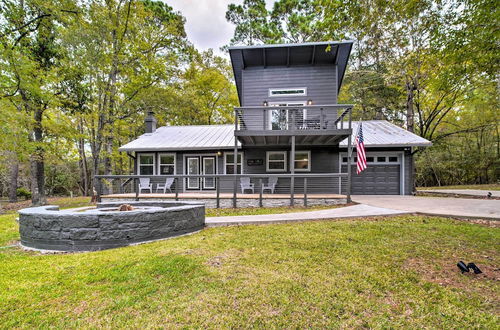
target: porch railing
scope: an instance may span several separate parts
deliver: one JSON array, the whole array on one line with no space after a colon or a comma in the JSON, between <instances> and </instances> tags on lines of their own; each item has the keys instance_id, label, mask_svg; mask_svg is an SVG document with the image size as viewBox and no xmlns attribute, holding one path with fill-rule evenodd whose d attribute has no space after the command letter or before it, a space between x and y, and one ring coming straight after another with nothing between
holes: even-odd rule
<instances>
[{"instance_id":1,"label":"porch railing","mask_svg":"<svg viewBox=\"0 0 500 330\"><path fill-rule=\"evenodd\" d=\"M290 200L290 205L294 206L298 194L303 201L303 205L307 207L309 198L311 194L325 195L330 194L339 194L346 195L348 203L350 200L350 192L347 185L348 173L297 173L267 174L223 174L201 175L101 175L95 176L96 182L97 201L100 201L104 190L109 194L117 193L121 194L128 193L134 193L136 201L142 195L138 188L139 178L149 178L151 182L163 184L167 178L174 178L174 182L171 188L172 193L174 194L177 201L180 193L184 192L184 185L188 179L197 179L201 181L209 179L215 185L214 189L208 192L215 193L216 207L220 207L222 185L224 185L224 190L232 194L232 204L235 209L237 205L238 194L241 194L240 179L244 177L249 178L254 185L254 194L258 194L259 204L262 207L264 196L263 185L267 183L270 178L277 178L278 180L274 193L276 195L288 195Z\"/></svg>"},{"instance_id":2,"label":"porch railing","mask_svg":"<svg viewBox=\"0 0 500 330\"><path fill-rule=\"evenodd\" d=\"M344 118L350 121L352 105L336 104L334 105L317 105L283 106L261 106L243 107L235 108L235 125L236 131L275 131L320 130L333 130L344 129Z\"/></svg>"}]
</instances>

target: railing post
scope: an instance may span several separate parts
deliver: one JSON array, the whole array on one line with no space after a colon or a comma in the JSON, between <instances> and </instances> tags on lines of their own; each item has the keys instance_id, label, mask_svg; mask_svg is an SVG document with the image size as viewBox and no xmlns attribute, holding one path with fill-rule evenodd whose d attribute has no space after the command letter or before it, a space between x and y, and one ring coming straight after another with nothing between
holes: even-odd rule
<instances>
[{"instance_id":1,"label":"railing post","mask_svg":"<svg viewBox=\"0 0 500 330\"><path fill-rule=\"evenodd\" d=\"M304 207L308 208L306 207L308 206L307 203L307 179L308 178L304 177Z\"/></svg>"},{"instance_id":2,"label":"railing post","mask_svg":"<svg viewBox=\"0 0 500 330\"><path fill-rule=\"evenodd\" d=\"M175 178L175 200L178 201L179 197L178 199L179 193L179 178Z\"/></svg>"},{"instance_id":3,"label":"railing post","mask_svg":"<svg viewBox=\"0 0 500 330\"><path fill-rule=\"evenodd\" d=\"M291 136L291 145L290 166L291 179L290 184L290 206L294 207L294 194L295 170L294 166L295 166L294 162L295 158L295 136Z\"/></svg>"},{"instance_id":4,"label":"railing post","mask_svg":"<svg viewBox=\"0 0 500 330\"><path fill-rule=\"evenodd\" d=\"M259 197L259 207L263 207L263 194L262 183L262 179L259 179L260 190Z\"/></svg>"},{"instance_id":5,"label":"railing post","mask_svg":"<svg viewBox=\"0 0 500 330\"><path fill-rule=\"evenodd\" d=\"M264 109L263 110L263 128L261 129L266 130L267 128L266 122L267 116L266 117L267 112L266 111L268 110Z\"/></svg>"},{"instance_id":6,"label":"railing post","mask_svg":"<svg viewBox=\"0 0 500 330\"><path fill-rule=\"evenodd\" d=\"M237 140L238 142L236 135L234 137L234 154L233 152L234 157L233 162L234 160L233 169L234 174L233 187L233 208L237 208L237 174L238 154L238 149ZM238 119L236 115L235 117L235 132L237 131L238 127ZM243 163L242 166L243 168Z\"/></svg>"},{"instance_id":7,"label":"railing post","mask_svg":"<svg viewBox=\"0 0 500 330\"><path fill-rule=\"evenodd\" d=\"M220 208L220 180L217 178L215 178L216 182L216 208Z\"/></svg>"},{"instance_id":8,"label":"railing post","mask_svg":"<svg viewBox=\"0 0 500 330\"><path fill-rule=\"evenodd\" d=\"M324 109L322 108L320 108L320 129L324 129Z\"/></svg>"},{"instance_id":9,"label":"railing post","mask_svg":"<svg viewBox=\"0 0 500 330\"><path fill-rule=\"evenodd\" d=\"M348 137L348 151L347 172L348 175L347 180L347 203L351 203L351 175L352 169L351 171L352 164L351 166L352 152L352 133L351 131ZM352 128L352 108L349 112L349 116L348 127L350 131Z\"/></svg>"},{"instance_id":10,"label":"railing post","mask_svg":"<svg viewBox=\"0 0 500 330\"><path fill-rule=\"evenodd\" d=\"M135 194L135 200L138 201L139 201L139 184L137 183L140 181L136 178L134 178Z\"/></svg>"}]
</instances>

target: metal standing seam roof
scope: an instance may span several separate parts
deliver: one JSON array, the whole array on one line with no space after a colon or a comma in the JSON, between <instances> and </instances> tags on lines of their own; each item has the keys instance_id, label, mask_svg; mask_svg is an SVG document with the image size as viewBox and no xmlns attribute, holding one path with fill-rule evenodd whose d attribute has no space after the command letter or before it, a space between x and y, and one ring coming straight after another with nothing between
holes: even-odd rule
<instances>
[{"instance_id":1,"label":"metal standing seam roof","mask_svg":"<svg viewBox=\"0 0 500 330\"><path fill-rule=\"evenodd\" d=\"M171 151L194 150L234 149L234 125L192 125L190 126L166 126L158 128L154 133L144 134L138 138L120 147L119 151ZM367 147L399 147L430 146L431 142L419 136L409 132L389 122L382 120L375 120L371 121L363 121L363 130L365 145ZM353 144L359 122L352 122L353 133L352 138ZM340 143L340 147L347 147L347 138Z\"/></svg>"},{"instance_id":2,"label":"metal standing seam roof","mask_svg":"<svg viewBox=\"0 0 500 330\"><path fill-rule=\"evenodd\" d=\"M158 151L175 150L179 151L184 150L222 149L234 148L234 125L192 125L188 126L168 126L160 127L153 133L147 133L142 135L136 139L120 147L118 151Z\"/></svg>"},{"instance_id":3,"label":"metal standing seam roof","mask_svg":"<svg viewBox=\"0 0 500 330\"><path fill-rule=\"evenodd\" d=\"M371 120L369 121L363 121L363 136L366 147L415 147L419 146L423 147L432 145L431 142L396 125L384 120ZM352 142L354 145L359 122L353 120L352 125ZM347 138L340 143L340 147L347 147L348 142Z\"/></svg>"}]
</instances>

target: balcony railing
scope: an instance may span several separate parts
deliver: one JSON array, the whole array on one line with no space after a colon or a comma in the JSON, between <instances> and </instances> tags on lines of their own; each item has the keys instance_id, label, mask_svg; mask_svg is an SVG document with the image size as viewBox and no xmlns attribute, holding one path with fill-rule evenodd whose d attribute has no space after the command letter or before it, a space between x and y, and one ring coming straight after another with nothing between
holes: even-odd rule
<instances>
[{"instance_id":1,"label":"balcony railing","mask_svg":"<svg viewBox=\"0 0 500 330\"><path fill-rule=\"evenodd\" d=\"M235 125L236 131L273 131L326 130L331 130L346 129L350 127L352 105L336 104L338 105L331 105L271 106L245 107L235 108Z\"/></svg>"}]
</instances>

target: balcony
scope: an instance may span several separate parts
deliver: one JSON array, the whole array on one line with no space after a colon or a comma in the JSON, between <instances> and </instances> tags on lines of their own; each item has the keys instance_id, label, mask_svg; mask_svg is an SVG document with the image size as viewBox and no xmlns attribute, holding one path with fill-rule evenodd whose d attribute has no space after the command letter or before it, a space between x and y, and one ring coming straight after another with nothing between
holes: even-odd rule
<instances>
[{"instance_id":1,"label":"balcony","mask_svg":"<svg viewBox=\"0 0 500 330\"><path fill-rule=\"evenodd\" d=\"M235 108L235 135L243 145L289 145L293 136L297 145L336 145L351 134L351 115L352 105L334 104L334 105L269 106L247 107Z\"/></svg>"}]
</instances>

